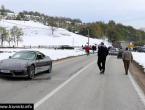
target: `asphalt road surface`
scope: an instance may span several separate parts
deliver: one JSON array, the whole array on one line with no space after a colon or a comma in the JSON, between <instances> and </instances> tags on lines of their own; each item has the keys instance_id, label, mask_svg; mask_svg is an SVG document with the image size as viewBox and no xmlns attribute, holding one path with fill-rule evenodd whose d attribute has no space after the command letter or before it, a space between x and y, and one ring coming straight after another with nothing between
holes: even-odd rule
<instances>
[{"instance_id":1,"label":"asphalt road surface","mask_svg":"<svg viewBox=\"0 0 145 110\"><path fill-rule=\"evenodd\" d=\"M105 74L101 74L97 65L97 54L91 55L89 56L83 56L75 58L65 61L53 64L53 68L51 74L47 73L41 73L35 76L34 80L30 80L22 78L14 78L0 77L0 103L34 103L35 109L38 110L145 110L145 106L144 106L143 102L137 93L128 75L125 75L125 70L124 72L123 64L121 59L117 59L116 56L109 56L107 57Z\"/></svg>"}]
</instances>

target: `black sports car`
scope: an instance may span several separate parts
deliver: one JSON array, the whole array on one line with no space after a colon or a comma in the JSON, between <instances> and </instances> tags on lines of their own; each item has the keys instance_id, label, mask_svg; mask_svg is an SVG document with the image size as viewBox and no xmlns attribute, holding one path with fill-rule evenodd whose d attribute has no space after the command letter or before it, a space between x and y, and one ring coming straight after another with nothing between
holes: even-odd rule
<instances>
[{"instance_id":1,"label":"black sports car","mask_svg":"<svg viewBox=\"0 0 145 110\"><path fill-rule=\"evenodd\" d=\"M53 48L56 50L57 49L74 49L74 47L67 45L59 45Z\"/></svg>"},{"instance_id":2,"label":"black sports car","mask_svg":"<svg viewBox=\"0 0 145 110\"><path fill-rule=\"evenodd\" d=\"M5 59L0 61L0 75L4 76L17 77L27 77L31 79L33 79L35 74L46 71L49 73L51 72L52 68L52 61L50 57L48 56L46 56L42 53L38 51L32 51L28 50L30 51L21 51L17 52L12 56L9 57L9 59Z\"/></svg>"}]
</instances>

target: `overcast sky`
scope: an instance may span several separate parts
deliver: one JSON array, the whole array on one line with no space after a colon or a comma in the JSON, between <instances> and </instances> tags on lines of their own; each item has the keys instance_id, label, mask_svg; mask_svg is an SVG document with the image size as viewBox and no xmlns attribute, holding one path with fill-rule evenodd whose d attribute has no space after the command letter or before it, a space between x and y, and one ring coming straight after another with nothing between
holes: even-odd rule
<instances>
[{"instance_id":1,"label":"overcast sky","mask_svg":"<svg viewBox=\"0 0 145 110\"><path fill-rule=\"evenodd\" d=\"M4 5L6 9L9 9L17 13L24 10L29 11L37 11L44 14L49 16L68 17L73 19L76 18L80 19L83 23L90 22L103 21L107 24L109 20L113 20L117 23L121 23L124 25L128 25L132 26L137 29L138 29L141 27L145 27L145 0L0 0L0 5Z\"/></svg>"}]
</instances>

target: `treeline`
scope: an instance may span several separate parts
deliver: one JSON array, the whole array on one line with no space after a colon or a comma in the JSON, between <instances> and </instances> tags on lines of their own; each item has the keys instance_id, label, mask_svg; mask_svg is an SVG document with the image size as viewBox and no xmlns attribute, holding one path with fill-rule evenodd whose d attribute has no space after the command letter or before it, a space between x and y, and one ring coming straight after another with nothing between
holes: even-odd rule
<instances>
[{"instance_id":1,"label":"treeline","mask_svg":"<svg viewBox=\"0 0 145 110\"><path fill-rule=\"evenodd\" d=\"M14 13L14 12L8 9L5 9L4 5L1 5L1 10L0 8L1 15L5 15L7 13L5 12L13 13Z\"/></svg>"},{"instance_id":2,"label":"treeline","mask_svg":"<svg viewBox=\"0 0 145 110\"><path fill-rule=\"evenodd\" d=\"M36 11L36 12L31 11L27 11L23 10L21 13L20 11L17 15L13 14L15 15L10 15L10 17L7 13L9 12L14 13L14 12L7 9L5 9L4 5L2 5L0 10L1 14L1 15L5 16L5 19L12 20L34 20L32 21L43 23L44 25L58 27L63 28L69 30L71 26L72 27L75 29L77 26L82 25L82 21L79 19L73 19L65 17L60 17L54 16L56 17L46 15L42 13Z\"/></svg>"},{"instance_id":3,"label":"treeline","mask_svg":"<svg viewBox=\"0 0 145 110\"><path fill-rule=\"evenodd\" d=\"M143 44L143 42L145 39L145 32L138 29L136 29L131 26L126 26L120 23L115 23L115 21L111 20L107 23L106 23L102 21L98 21L91 23L81 23L83 22L79 19L74 19L63 17L57 17L49 16L39 12L27 11L24 10L24 11L18 13L18 15L12 18L8 16L7 17L8 19L25 20L34 20L32 21L43 23L44 25L51 26L52 28L52 33L53 35L53 30L57 27L63 28L68 30L69 31L73 32L86 36L88 36L88 31L91 38L101 38L99 39L105 38L107 37L109 42L113 43L113 42L122 40L127 41L133 42L137 41L141 43L139 44ZM4 8L4 7L2 4L0 12L13 12L9 10Z\"/></svg>"},{"instance_id":4,"label":"treeline","mask_svg":"<svg viewBox=\"0 0 145 110\"><path fill-rule=\"evenodd\" d=\"M101 21L99 21L91 23L87 23L87 25L85 26L79 26L79 33L82 35L87 36L88 34L88 30L89 28L89 33L90 37L95 38L101 38L101 39L105 37L107 37L110 43L111 42L119 41L121 40L133 42L134 41L143 42L141 41L145 40L145 32L141 30L133 28L132 26L126 26L120 23L115 23L115 21L111 20L107 23L105 23Z\"/></svg>"}]
</instances>

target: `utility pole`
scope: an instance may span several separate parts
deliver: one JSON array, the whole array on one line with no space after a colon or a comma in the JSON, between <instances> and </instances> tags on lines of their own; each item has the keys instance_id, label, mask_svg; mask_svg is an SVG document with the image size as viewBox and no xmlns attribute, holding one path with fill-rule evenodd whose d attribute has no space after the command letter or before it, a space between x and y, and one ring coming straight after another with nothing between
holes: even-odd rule
<instances>
[{"instance_id":1,"label":"utility pole","mask_svg":"<svg viewBox=\"0 0 145 110\"><path fill-rule=\"evenodd\" d=\"M74 46L74 36L73 38L73 42L72 46Z\"/></svg>"},{"instance_id":2,"label":"utility pole","mask_svg":"<svg viewBox=\"0 0 145 110\"><path fill-rule=\"evenodd\" d=\"M3 48L3 30L0 31L1 38L2 42L1 40L1 45Z\"/></svg>"},{"instance_id":3,"label":"utility pole","mask_svg":"<svg viewBox=\"0 0 145 110\"><path fill-rule=\"evenodd\" d=\"M87 29L88 31L88 47L89 45L89 29Z\"/></svg>"}]
</instances>

